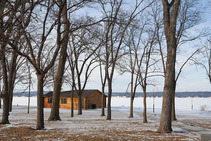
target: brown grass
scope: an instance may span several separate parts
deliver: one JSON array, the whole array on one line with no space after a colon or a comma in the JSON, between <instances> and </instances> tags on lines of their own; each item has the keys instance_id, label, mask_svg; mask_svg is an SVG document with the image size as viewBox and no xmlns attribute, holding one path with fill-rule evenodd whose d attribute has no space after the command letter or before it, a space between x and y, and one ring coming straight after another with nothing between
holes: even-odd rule
<instances>
[{"instance_id":1,"label":"brown grass","mask_svg":"<svg viewBox=\"0 0 211 141\"><path fill-rule=\"evenodd\" d=\"M7 125L2 125L0 129L0 139L1 141L5 140L5 141L9 140L24 141L33 140L31 141L40 140L62 140L66 141L70 140L75 141L111 141L109 140L116 141L128 141L126 140L138 141L142 140L149 141L181 141L179 140L187 141L191 139L200 141L200 139L188 136L188 135L180 133L181 134L176 134L170 133L172 134L159 133L152 131L135 131L119 130L112 129L110 130L94 130L76 133L70 132L69 130L65 129L42 130L35 130L28 126L10 127Z\"/></svg>"}]
</instances>

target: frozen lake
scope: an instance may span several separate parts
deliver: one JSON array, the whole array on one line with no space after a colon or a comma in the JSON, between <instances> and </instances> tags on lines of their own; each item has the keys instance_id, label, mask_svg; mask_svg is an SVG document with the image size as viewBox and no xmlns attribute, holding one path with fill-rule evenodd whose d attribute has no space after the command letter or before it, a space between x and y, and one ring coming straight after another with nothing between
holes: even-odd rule
<instances>
[{"instance_id":1,"label":"frozen lake","mask_svg":"<svg viewBox=\"0 0 211 141\"><path fill-rule=\"evenodd\" d=\"M203 109L206 111L211 111L211 97L207 98L190 98L192 97L184 98L177 98L177 96L175 100L176 102L176 109L179 110L189 110L200 111ZM111 103L112 107L122 107L129 108L130 104L130 98L124 97L112 97L112 99ZM148 97L147 100L147 107L148 109L152 109L153 108L153 104L154 102L155 109L161 109L162 107L162 97L158 97L152 98L153 97ZM28 98L26 97L14 97L13 101L13 105L27 105L28 103ZM134 100L134 108L138 108L142 109L143 107L143 98L141 97L136 97ZM35 97L31 97L30 100L30 105L32 106L36 106L37 104L37 98Z\"/></svg>"}]
</instances>

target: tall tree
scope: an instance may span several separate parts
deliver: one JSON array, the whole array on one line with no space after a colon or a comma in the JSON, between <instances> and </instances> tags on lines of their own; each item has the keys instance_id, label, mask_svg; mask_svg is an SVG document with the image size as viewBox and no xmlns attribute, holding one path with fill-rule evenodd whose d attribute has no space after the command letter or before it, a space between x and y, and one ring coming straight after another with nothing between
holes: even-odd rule
<instances>
[{"instance_id":1,"label":"tall tree","mask_svg":"<svg viewBox=\"0 0 211 141\"><path fill-rule=\"evenodd\" d=\"M75 71L76 77L75 80L75 88L74 88L78 96L78 113L79 115L82 114L82 94L87 84L89 78L94 69L97 67L96 61L96 57L94 55L100 46L101 45L96 45L97 41L97 39L94 33L95 33L95 26L88 26L90 27L86 27L86 29L81 28L71 36L71 41L70 46L71 50L70 52L71 54L67 57L72 57L70 66L74 65L75 70L72 73L71 71L72 75Z\"/></svg>"},{"instance_id":2,"label":"tall tree","mask_svg":"<svg viewBox=\"0 0 211 141\"><path fill-rule=\"evenodd\" d=\"M158 131L158 132L162 132L169 133L172 131L171 119L172 105L172 94L174 90L175 82L175 72L176 52L176 47L177 49L176 41L177 43L176 36L176 32L177 20L180 8L180 0L173 0L169 2L168 0L162 0L163 8L163 15L164 29L166 38L167 48L167 55L165 75L165 81L163 95L163 100L161 117L160 121L160 125Z\"/></svg>"},{"instance_id":3,"label":"tall tree","mask_svg":"<svg viewBox=\"0 0 211 141\"><path fill-rule=\"evenodd\" d=\"M27 113L29 114L30 108L30 104L31 90L32 80L31 73L31 69L29 64L27 60L26 61L26 65L28 69L28 106Z\"/></svg>"},{"instance_id":4,"label":"tall tree","mask_svg":"<svg viewBox=\"0 0 211 141\"><path fill-rule=\"evenodd\" d=\"M3 97L4 105L2 117L2 121L1 123L5 124L9 123L9 118L8 120L9 114L9 110L11 109L12 97L14 87L14 83L16 75L16 65L17 55L15 51L12 51L11 60L10 58L9 67L7 64L7 57L10 56L6 51L8 50L8 41L12 39L13 44L17 45L19 41L21 34L21 29L19 20L21 20L23 15L28 11L26 10L25 9L25 4L28 2L24 2L18 1L12 2L6 1L2 1L0 5L0 24L1 42L0 46L1 46L1 60L3 79Z\"/></svg>"},{"instance_id":5,"label":"tall tree","mask_svg":"<svg viewBox=\"0 0 211 141\"><path fill-rule=\"evenodd\" d=\"M53 65L59 51L60 47L58 44L57 48L53 42L54 40L51 38L56 25L60 25L58 24L61 23L60 15L61 17L61 9L58 13L54 10L58 8L57 7L55 3L50 1L38 1L34 2L31 2L26 4L26 6L29 6L29 10L28 15L22 15L22 18L20 26L23 27L21 32L23 35L26 41L25 45L29 46L27 50L19 50L17 46L12 42L8 41L8 44L20 55L24 57L31 63L34 68L36 72L37 78L37 120L36 129L40 130L44 129L44 125L43 102L43 92L44 80L45 76L48 71ZM36 17L31 15L36 14ZM25 28L27 24L28 28ZM39 6L37 5L40 4ZM52 55L49 54L54 54ZM49 57L52 56L51 58Z\"/></svg>"},{"instance_id":6,"label":"tall tree","mask_svg":"<svg viewBox=\"0 0 211 141\"><path fill-rule=\"evenodd\" d=\"M75 76L75 64L72 58L74 58L74 54L72 49L70 48L68 48L68 60L70 71L67 71L69 76L71 76L71 79L68 78L68 82L70 85L72 89L71 96L71 117L74 117L74 99L73 101L75 88L76 87L75 80L76 79Z\"/></svg>"},{"instance_id":7,"label":"tall tree","mask_svg":"<svg viewBox=\"0 0 211 141\"><path fill-rule=\"evenodd\" d=\"M142 14L140 16L142 20L131 24L131 28L129 32L129 34L126 38L129 40L125 43L128 47L129 51L129 58L127 55L125 61L126 63L128 59L129 63L124 66L120 65L121 70L125 71L122 69L125 68L125 70L131 74L130 89L131 96L130 103L130 113L129 117L132 118L133 116L133 102L135 95L137 87L139 84L142 88L142 89L144 96L144 102L143 100L144 105L143 118L143 122L145 123L147 122L146 109L146 90L148 84L149 86L148 78L153 72L150 71L154 69L150 69L153 65L154 64L151 58L153 50L153 47L156 41L155 37L156 33L153 26L150 22L148 18L145 19L145 22ZM142 24L138 24L137 22L141 23L142 21ZM124 63L119 63L122 64Z\"/></svg>"},{"instance_id":8,"label":"tall tree","mask_svg":"<svg viewBox=\"0 0 211 141\"><path fill-rule=\"evenodd\" d=\"M99 71L100 75L101 87L102 94L101 103L102 101L101 108L101 116L105 116L105 93L106 79L105 70L103 68L105 65L105 51L104 46L105 46L103 38L105 33L104 34L104 30L102 28L98 28L101 29L97 31L97 33L96 37L98 38L98 42L95 43L99 44L99 49L95 52L95 56L98 56L96 57L98 64L99 62Z\"/></svg>"},{"instance_id":9,"label":"tall tree","mask_svg":"<svg viewBox=\"0 0 211 141\"><path fill-rule=\"evenodd\" d=\"M124 67L126 69L122 71L124 72L125 71L130 72L131 76L130 87L130 111L129 118L133 118L133 104L135 96L139 81L140 67L139 68L140 64L138 64L143 61L141 61L139 62L139 57L142 58L143 58L143 54L140 53L142 49L140 44L143 33L145 28L144 28L146 24L147 23L143 22L143 26L140 24L134 22L131 26L130 31L129 29L129 33L128 37L130 38L125 38L129 40L127 41L126 42L127 47L128 45L129 55L130 60L129 61L129 65L126 64L126 67L121 66L120 65L121 71ZM126 59L128 58L126 55ZM128 65L129 67L128 69L127 67ZM139 35L136 35L137 34Z\"/></svg>"},{"instance_id":10,"label":"tall tree","mask_svg":"<svg viewBox=\"0 0 211 141\"><path fill-rule=\"evenodd\" d=\"M103 61L104 61L101 56L102 56L104 55L100 53L101 51L101 49L100 49L97 55L99 60L100 74L101 85L102 95L102 99L101 112L101 116L105 116L105 108L104 110L105 104L105 89L106 81L105 72L103 70Z\"/></svg>"},{"instance_id":11,"label":"tall tree","mask_svg":"<svg viewBox=\"0 0 211 141\"><path fill-rule=\"evenodd\" d=\"M59 33L57 34L58 42L59 45L57 46L61 46L61 49L59 61L57 73L54 82L54 89L53 93L52 106L50 116L48 120L52 120L56 121L57 120L61 120L59 116L59 106L60 94L62 83L62 77L63 77L66 60L67 54L67 49L69 34L69 28L70 26L69 21L67 17L67 2L66 0L62 1L63 0L58 0L59 8L60 6L60 11L62 11L62 15L63 27L63 32L62 34L63 36L61 40L61 36L60 29L62 27L58 27L58 31ZM59 42L62 41L61 43Z\"/></svg>"},{"instance_id":12,"label":"tall tree","mask_svg":"<svg viewBox=\"0 0 211 141\"><path fill-rule=\"evenodd\" d=\"M71 21L70 17L68 20L68 16L71 16L67 13L72 13L76 11L82 7L88 2L91 2L88 0L83 0L81 1L77 0L73 2L69 2L66 0L57 0L57 1L60 6L60 10L62 7L62 18L64 22L64 33L62 33L64 41L63 39L61 44L62 50L61 48L60 56L57 73L55 78L54 85L53 97L51 111L50 116L48 120L61 120L59 114L59 106L60 94L64 72L65 65L67 56L67 50L68 40L69 34L70 34L82 26L80 25L74 25L74 28L71 28L70 25L71 24L70 19ZM61 38L60 36L59 38Z\"/></svg>"},{"instance_id":13,"label":"tall tree","mask_svg":"<svg viewBox=\"0 0 211 141\"><path fill-rule=\"evenodd\" d=\"M176 120L175 107L175 98L176 84L183 69L190 61L199 51L200 50L200 46L197 48L192 48L193 51L185 58L183 55L184 61L185 62L180 61L180 57L179 56L182 52L183 51L180 51L183 46L187 46L187 43L193 42L192 44L198 40L200 40L207 35L207 31L203 29L199 31L200 30L195 29L195 28L202 20L201 9L199 9L198 0L186 0L181 2L180 13L179 11L178 20L176 31L176 36L175 34L176 39L177 56L176 58L179 58L177 62L175 77L175 82L174 91L172 94L172 120ZM164 53L165 55L165 49L162 49L161 45L161 41L158 42L160 43L160 53L163 66L163 71L165 74L165 58ZM160 24L158 19L156 19L155 23ZM156 33L161 34L159 33L160 27L157 27L158 33ZM157 14L154 14L154 17L158 17ZM158 39L161 40L160 39L159 35L157 35ZM190 34L188 33L193 32Z\"/></svg>"},{"instance_id":14,"label":"tall tree","mask_svg":"<svg viewBox=\"0 0 211 141\"><path fill-rule=\"evenodd\" d=\"M112 84L114 73L115 68L118 60L124 53L125 48L124 47L123 42L125 35L125 33L133 19L139 14L147 8L151 3L151 2L145 6L141 9L139 9L140 5L144 2L143 0L137 1L134 4L133 10L122 13L122 9L124 6L124 1L122 0L113 0L115 1L110 1L107 3L103 1L100 1L101 7L103 11L103 14L105 17L104 23L105 27L105 34L104 38L106 54L105 52L105 71L108 87L108 105L107 116L107 120L111 120L111 104L112 88Z\"/></svg>"}]
</instances>

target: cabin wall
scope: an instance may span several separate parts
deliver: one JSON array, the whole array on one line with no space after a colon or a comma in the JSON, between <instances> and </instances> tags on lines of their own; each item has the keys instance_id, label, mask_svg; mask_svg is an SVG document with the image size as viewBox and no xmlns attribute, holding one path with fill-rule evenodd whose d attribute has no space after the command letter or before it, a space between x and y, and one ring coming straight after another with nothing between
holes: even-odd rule
<instances>
[{"instance_id":1,"label":"cabin wall","mask_svg":"<svg viewBox=\"0 0 211 141\"><path fill-rule=\"evenodd\" d=\"M102 97L101 93L97 91L98 92L96 92L91 95L87 97L87 108L90 109L97 108L101 108L102 106L101 101L102 103ZM105 104L104 104L106 108L106 97L105 99Z\"/></svg>"},{"instance_id":2,"label":"cabin wall","mask_svg":"<svg viewBox=\"0 0 211 141\"><path fill-rule=\"evenodd\" d=\"M71 98L67 97L64 97L60 98L59 107L62 108L67 109L71 109ZM48 97L44 97L44 108L51 108L52 104L53 103L48 103ZM73 98L73 103L74 105L73 106L75 110L78 109L78 98ZM66 104L62 104L61 101L63 100L60 100L63 98L67 98L67 103ZM82 108L84 108L85 98L82 97Z\"/></svg>"},{"instance_id":3,"label":"cabin wall","mask_svg":"<svg viewBox=\"0 0 211 141\"><path fill-rule=\"evenodd\" d=\"M101 108L102 96L100 92L98 91L96 91L96 92L87 97L82 97L82 109L86 109ZM62 108L67 109L71 109L71 98L69 97L63 97L63 98L67 98L67 103L65 104L61 104L62 98L61 99L60 97L59 107ZM44 108L51 108L52 104L50 103L48 103L48 97L44 97ZM73 98L74 108L75 110L78 109L78 98ZM106 96L105 98L105 104L104 104L106 108Z\"/></svg>"},{"instance_id":4,"label":"cabin wall","mask_svg":"<svg viewBox=\"0 0 211 141\"><path fill-rule=\"evenodd\" d=\"M52 104L50 103L48 103L48 97L44 97L44 108L51 108Z\"/></svg>"}]
</instances>

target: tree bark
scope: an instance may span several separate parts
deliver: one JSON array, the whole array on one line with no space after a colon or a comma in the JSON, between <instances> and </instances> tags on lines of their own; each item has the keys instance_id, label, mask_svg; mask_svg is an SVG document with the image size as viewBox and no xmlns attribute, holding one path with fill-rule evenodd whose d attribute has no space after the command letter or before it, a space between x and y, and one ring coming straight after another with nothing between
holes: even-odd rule
<instances>
[{"instance_id":1,"label":"tree bark","mask_svg":"<svg viewBox=\"0 0 211 141\"><path fill-rule=\"evenodd\" d=\"M129 118L133 118L133 105L134 99L131 95L130 102L130 113ZM133 93L130 94L133 95Z\"/></svg>"},{"instance_id":2,"label":"tree bark","mask_svg":"<svg viewBox=\"0 0 211 141\"><path fill-rule=\"evenodd\" d=\"M29 88L28 97L28 108L27 112L29 115L30 107L30 103L31 89L31 72L30 67L28 63L28 60L26 60L26 63L28 70L29 81L28 79L29 83L28 81Z\"/></svg>"},{"instance_id":3,"label":"tree bark","mask_svg":"<svg viewBox=\"0 0 211 141\"><path fill-rule=\"evenodd\" d=\"M109 78L108 81L108 102L107 115L107 120L111 120L111 103L112 89L112 82Z\"/></svg>"},{"instance_id":4,"label":"tree bark","mask_svg":"<svg viewBox=\"0 0 211 141\"><path fill-rule=\"evenodd\" d=\"M133 118L133 103L134 99L133 86L133 79L134 73L134 69L132 69L131 74L131 90L130 103L130 111L129 118ZM130 54L131 54L131 53L130 52ZM131 58L131 60L132 60L132 59ZM131 68L132 68L132 67L131 66Z\"/></svg>"},{"instance_id":5,"label":"tree bark","mask_svg":"<svg viewBox=\"0 0 211 141\"><path fill-rule=\"evenodd\" d=\"M9 100L8 85L8 80L7 69L6 65L5 50L6 45L4 44L2 44L1 47L0 55L1 61L2 70L3 80L3 91L2 95L3 99L3 108L2 119L1 124L9 124Z\"/></svg>"},{"instance_id":6,"label":"tree bark","mask_svg":"<svg viewBox=\"0 0 211 141\"><path fill-rule=\"evenodd\" d=\"M1 103L2 97L2 81L1 80L3 79L0 78L0 108L1 110L1 106L2 102ZM0 64L0 77L2 76L2 68Z\"/></svg>"},{"instance_id":7,"label":"tree bark","mask_svg":"<svg viewBox=\"0 0 211 141\"><path fill-rule=\"evenodd\" d=\"M71 117L74 117L74 102L73 104L74 100L73 102L74 94L74 85L72 86L71 99ZM74 82L73 81L73 83L74 83Z\"/></svg>"},{"instance_id":8,"label":"tree bark","mask_svg":"<svg viewBox=\"0 0 211 141\"><path fill-rule=\"evenodd\" d=\"M146 98L146 87L143 87L143 103L144 107L143 116L143 123L147 123L147 111Z\"/></svg>"},{"instance_id":9,"label":"tree bark","mask_svg":"<svg viewBox=\"0 0 211 141\"><path fill-rule=\"evenodd\" d=\"M1 108L1 101L2 97L1 99L2 95L2 91L0 89L0 110Z\"/></svg>"},{"instance_id":10,"label":"tree bark","mask_svg":"<svg viewBox=\"0 0 211 141\"><path fill-rule=\"evenodd\" d=\"M48 120L51 121L61 120L60 116L59 115L59 108L60 94L62 85L62 81L64 73L65 66L67 55L68 36L69 32L69 22L67 18L67 5L66 7L67 1L64 1L63 3L59 1L61 7L63 7L62 12L62 17L64 24L64 30L63 37L61 45L61 49L59 61L58 68L54 83L54 87L52 103L51 111L50 116ZM58 28L60 28L59 26ZM60 36L59 34L58 36ZM60 42L59 40L58 42Z\"/></svg>"},{"instance_id":11,"label":"tree bark","mask_svg":"<svg viewBox=\"0 0 211 141\"><path fill-rule=\"evenodd\" d=\"M102 103L101 107L102 105L101 112L101 116L105 116L105 109L104 111L105 103L105 97L104 86L102 86Z\"/></svg>"},{"instance_id":12,"label":"tree bark","mask_svg":"<svg viewBox=\"0 0 211 141\"><path fill-rule=\"evenodd\" d=\"M78 96L78 115L82 115L82 102L81 97L82 93L79 89Z\"/></svg>"},{"instance_id":13,"label":"tree bark","mask_svg":"<svg viewBox=\"0 0 211 141\"><path fill-rule=\"evenodd\" d=\"M9 106L10 105L9 109L11 113L12 109L12 105L13 97L14 83L16 75L16 67L17 53L14 51L13 50L12 57L10 62L9 71L9 78L8 83L9 83L8 85L9 89L8 94L9 92L9 104L10 102Z\"/></svg>"},{"instance_id":14,"label":"tree bark","mask_svg":"<svg viewBox=\"0 0 211 141\"><path fill-rule=\"evenodd\" d=\"M176 40L176 36L175 38L176 31L176 27L177 19L179 11L180 4L180 0L175 0L170 3L168 1L164 0L162 0L163 6L164 23L164 27L167 44L167 53L166 68L165 81L163 95L162 111L161 115L160 124L158 131L159 132L170 133L172 130L171 118L172 108L172 94L174 90L175 84L175 72L176 52L176 47L177 49Z\"/></svg>"},{"instance_id":15,"label":"tree bark","mask_svg":"<svg viewBox=\"0 0 211 141\"><path fill-rule=\"evenodd\" d=\"M43 104L43 89L44 79L44 75L40 73L35 74L37 75L37 81L38 79L37 86L37 117L36 130L43 130L44 128L44 119L43 106L44 102Z\"/></svg>"},{"instance_id":16,"label":"tree bark","mask_svg":"<svg viewBox=\"0 0 211 141\"><path fill-rule=\"evenodd\" d=\"M29 115L30 103L30 98L31 90L30 85L32 84L29 84L29 88L28 97L28 107L27 112Z\"/></svg>"},{"instance_id":17,"label":"tree bark","mask_svg":"<svg viewBox=\"0 0 211 141\"><path fill-rule=\"evenodd\" d=\"M2 119L1 124L9 124L9 98L8 91L7 90L3 90L3 108Z\"/></svg>"},{"instance_id":18,"label":"tree bark","mask_svg":"<svg viewBox=\"0 0 211 141\"><path fill-rule=\"evenodd\" d=\"M175 97L176 87L176 83L175 81L174 91L173 89L172 98L172 113L171 117L172 121L176 121L177 120L176 116L175 107Z\"/></svg>"}]
</instances>

